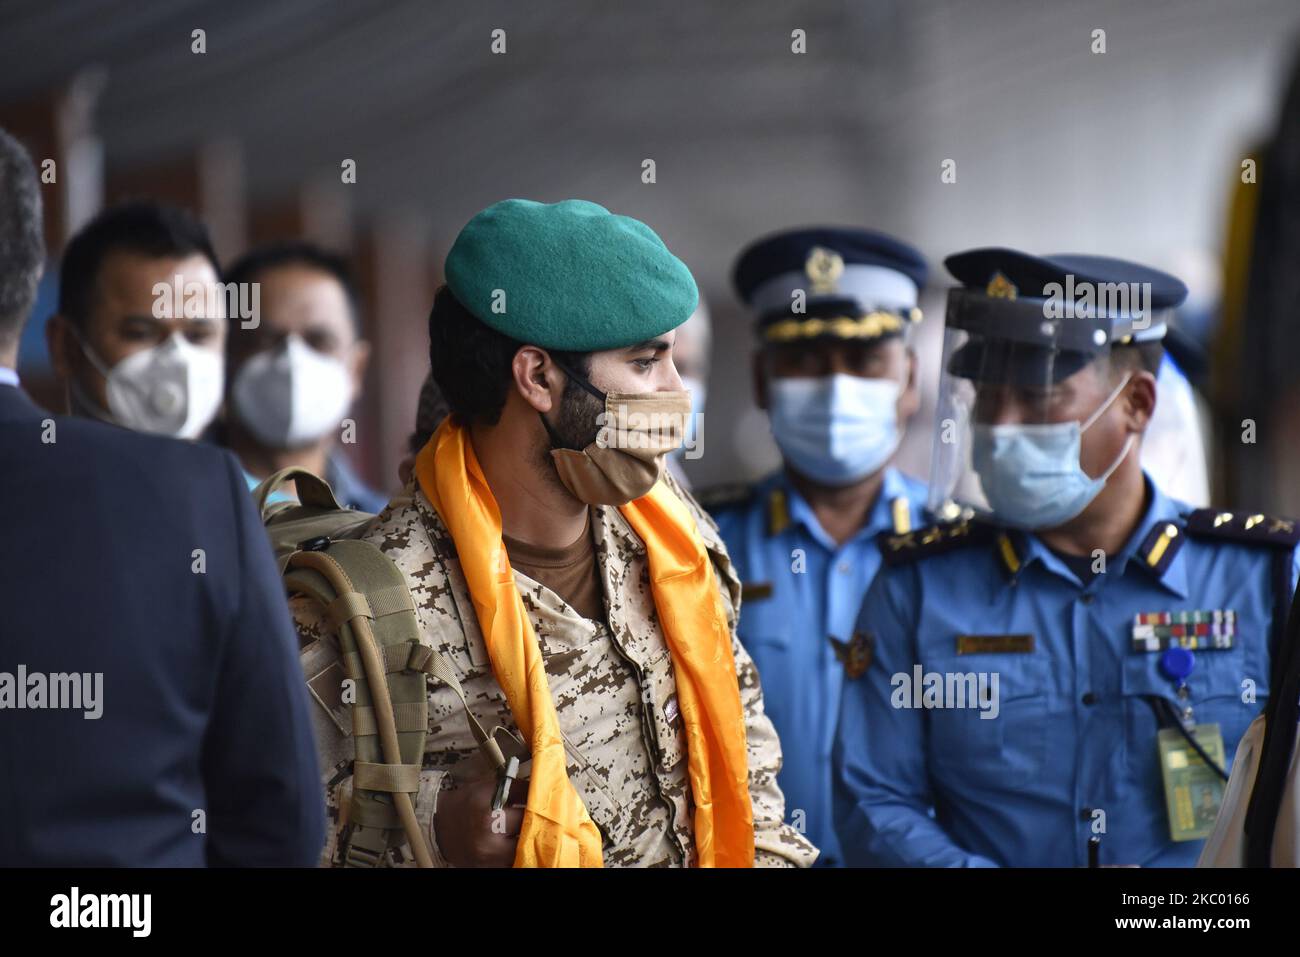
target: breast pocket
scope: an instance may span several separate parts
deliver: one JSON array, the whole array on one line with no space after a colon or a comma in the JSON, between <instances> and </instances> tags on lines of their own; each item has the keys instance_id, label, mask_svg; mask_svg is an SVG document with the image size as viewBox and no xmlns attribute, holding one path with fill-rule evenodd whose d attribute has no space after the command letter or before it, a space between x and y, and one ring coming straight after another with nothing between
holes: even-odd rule
<instances>
[{"instance_id":1,"label":"breast pocket","mask_svg":"<svg viewBox=\"0 0 1300 957\"><path fill-rule=\"evenodd\" d=\"M630 825L630 816L624 804L615 796L610 779L622 785L624 776L619 768L610 767L599 769L583 755L568 735L561 728L561 733L565 746L569 778L584 804L592 820L601 832L606 844L621 844L627 839Z\"/></svg>"},{"instance_id":2,"label":"breast pocket","mask_svg":"<svg viewBox=\"0 0 1300 957\"><path fill-rule=\"evenodd\" d=\"M969 783L1001 788L1026 783L1040 773L1045 762L1050 691L1047 660L1031 655L966 655L929 661L924 665L922 696L923 707L926 683L939 692L940 707L928 708L930 763L938 778L955 777ZM899 695L899 683L895 676L895 696ZM915 671L906 690L915 682Z\"/></svg>"},{"instance_id":3,"label":"breast pocket","mask_svg":"<svg viewBox=\"0 0 1300 957\"><path fill-rule=\"evenodd\" d=\"M1230 760L1237 742L1262 707L1267 690L1266 681L1247 673L1243 648L1235 647L1231 649L1197 651L1194 669L1187 679L1188 691L1187 703L1192 706L1194 719L1199 724L1219 723L1225 746L1225 754ZM1173 682L1161 673L1159 665L1161 653L1128 654L1123 665L1122 685L1126 727L1125 737L1128 765L1139 774L1158 768L1156 736L1159 726L1153 699L1164 699L1180 714L1184 703L1178 696ZM1250 677L1257 682L1258 703L1243 702L1242 680Z\"/></svg>"}]
</instances>

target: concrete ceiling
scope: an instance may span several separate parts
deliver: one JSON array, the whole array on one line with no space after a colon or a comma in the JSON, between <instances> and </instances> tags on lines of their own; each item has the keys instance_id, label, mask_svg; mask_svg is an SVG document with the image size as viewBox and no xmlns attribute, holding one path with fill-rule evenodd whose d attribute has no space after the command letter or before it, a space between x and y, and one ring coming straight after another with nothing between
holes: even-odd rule
<instances>
[{"instance_id":1,"label":"concrete ceiling","mask_svg":"<svg viewBox=\"0 0 1300 957\"><path fill-rule=\"evenodd\" d=\"M942 287L941 257L960 247L993 243L1127 255L1171 268L1187 249L1212 253L1220 244L1223 213L1241 158L1275 124L1278 96L1295 54L1300 8L1293 0L1098 0L1060 5L1024 0L782 0L661 0L654 4L558 0L546 3L174 0L132 4L81 0L0 0L0 103L36 94L93 65L107 78L97 115L109 167L154 164L218 136L242 143L249 192L262 199L357 160L353 207L364 215L415 214L443 249L473 212L505 196L589 198L648 222L690 264L715 315L715 420L741 422L736 455L766 440L760 416L745 427L745 362L719 362L748 350L745 320L726 286L730 264L742 244L775 228L821 220L866 224L908 237L927 252ZM940 183L940 163L957 159L958 183ZM793 29L807 31L807 55L790 52ZM1092 30L1107 30L1106 55L1090 52ZM206 30L207 54L191 53L191 30ZM491 32L506 30L507 54L491 53ZM657 183L640 181L645 158L656 160ZM723 475L732 465L724 455L709 469Z\"/></svg>"},{"instance_id":2,"label":"concrete ceiling","mask_svg":"<svg viewBox=\"0 0 1300 957\"><path fill-rule=\"evenodd\" d=\"M1009 232L1034 219L1041 195L1021 207L1012 193L1042 190L1092 203L1124 169L1160 178L1159 166L1187 145L1163 141L1228 70L1271 81L1287 58L1300 16L1295 0L1153 0L1139 5L1117 0L1055 6L1021 0L904 2L663 0L651 5L568 0L545 3L362 2L170 0L166 3L107 3L100 0L11 0L0 4L0 101L37 92L92 64L104 67L107 79L98 114L110 167L157 161L218 135L243 142L251 194L263 198L352 158L359 163L354 205L362 211L407 210L429 216L436 237L446 242L475 210L508 194L548 199L582 195L646 219L688 258L716 294L738 244L771 228L822 218L865 222L910 234L937 256L959 235L988 228L991 211ZM1122 145L1140 123L1143 156L1079 150L1052 174L1051 161L1072 109L1088 131ZM979 174L985 186L958 202L938 188L938 161L951 155ZM1203 117L1214 130L1267 117L1272 98L1246 96L1227 117ZM1109 31L1107 58L1090 56L1087 37L1098 25ZM790 53L790 32L807 30L808 55ZM656 160L658 183L640 182L644 158ZM190 33L206 30L207 54L191 53ZM489 50L494 28L506 30L507 54Z\"/></svg>"}]
</instances>

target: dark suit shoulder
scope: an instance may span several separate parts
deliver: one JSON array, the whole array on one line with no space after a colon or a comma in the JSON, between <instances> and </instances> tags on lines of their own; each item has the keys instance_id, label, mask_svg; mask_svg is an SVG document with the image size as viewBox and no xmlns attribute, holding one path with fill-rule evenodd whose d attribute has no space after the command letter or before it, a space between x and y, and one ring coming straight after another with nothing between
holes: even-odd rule
<instances>
[{"instance_id":1,"label":"dark suit shoulder","mask_svg":"<svg viewBox=\"0 0 1300 957\"><path fill-rule=\"evenodd\" d=\"M84 417L52 413L36 405L21 389L0 386L0 427L6 435L6 447L18 453L25 453L24 444L30 443L32 451L43 450L43 456L24 456L26 463L39 468L43 461L53 468L61 467L81 478L90 471L97 482L123 486L115 469L122 470L136 482L152 487L156 484L174 485L179 480L200 480L208 476L221 482L227 481L230 454L214 445L143 433ZM152 473L157 482L148 481Z\"/></svg>"},{"instance_id":2,"label":"dark suit shoulder","mask_svg":"<svg viewBox=\"0 0 1300 957\"><path fill-rule=\"evenodd\" d=\"M27 484L29 505L44 512L48 527L62 535L75 526L85 528L88 515L101 530L131 530L149 537L189 534L201 529L223 537L233 532L231 517L246 486L237 463L229 452L211 444L151 435L76 416L53 415L31 406L31 414L0 420L1 461L12 456L9 481Z\"/></svg>"},{"instance_id":3,"label":"dark suit shoulder","mask_svg":"<svg viewBox=\"0 0 1300 957\"><path fill-rule=\"evenodd\" d=\"M173 485L180 479L225 481L232 456L226 449L204 442L184 440L144 433L75 416L56 416L54 420L55 437L54 444L65 446L67 452L81 458L89 456L106 464L115 463L153 474L159 484ZM104 479L111 480L111 476L100 475Z\"/></svg>"}]
</instances>

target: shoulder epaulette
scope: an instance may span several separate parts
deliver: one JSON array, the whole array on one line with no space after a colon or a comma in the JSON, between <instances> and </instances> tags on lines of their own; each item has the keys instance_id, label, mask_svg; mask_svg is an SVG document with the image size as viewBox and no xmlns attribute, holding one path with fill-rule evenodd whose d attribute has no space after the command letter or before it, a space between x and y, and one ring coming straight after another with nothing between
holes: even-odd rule
<instances>
[{"instance_id":1,"label":"shoulder epaulette","mask_svg":"<svg viewBox=\"0 0 1300 957\"><path fill-rule=\"evenodd\" d=\"M1236 513L1207 508L1194 510L1187 517L1187 534L1197 537L1213 538L1240 543L1291 549L1300 543L1300 523L1293 519L1279 518L1258 513L1240 512Z\"/></svg>"},{"instance_id":2,"label":"shoulder epaulette","mask_svg":"<svg viewBox=\"0 0 1300 957\"><path fill-rule=\"evenodd\" d=\"M996 526L972 519L963 519L929 526L902 534L882 534L876 539L886 565L902 564L950 551L963 546L988 542L998 530Z\"/></svg>"},{"instance_id":3,"label":"shoulder epaulette","mask_svg":"<svg viewBox=\"0 0 1300 957\"><path fill-rule=\"evenodd\" d=\"M706 488L694 494L696 501L705 509L710 512L745 504L752 499L755 489L754 483L729 483Z\"/></svg>"}]
</instances>

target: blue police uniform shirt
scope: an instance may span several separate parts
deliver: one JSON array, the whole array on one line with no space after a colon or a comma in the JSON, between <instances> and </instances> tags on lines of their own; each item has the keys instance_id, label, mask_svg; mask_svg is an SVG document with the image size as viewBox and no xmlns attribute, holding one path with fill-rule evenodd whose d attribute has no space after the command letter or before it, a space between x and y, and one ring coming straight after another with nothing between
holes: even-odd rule
<instances>
[{"instance_id":1,"label":"blue police uniform shirt","mask_svg":"<svg viewBox=\"0 0 1300 957\"><path fill-rule=\"evenodd\" d=\"M787 821L798 826L821 851L817 866L835 866L841 862L831 814L831 750L845 669L838 659L832 637L848 645L863 596L882 563L876 536L923 526L926 485L892 468L885 468L881 491L862 530L838 547L820 525L811 507L792 485L783 470L765 478L740 502L711 510L743 586L739 638L757 666L764 694L765 708L779 734L784 762L777 779L785 797Z\"/></svg>"},{"instance_id":2,"label":"blue police uniform shirt","mask_svg":"<svg viewBox=\"0 0 1300 957\"><path fill-rule=\"evenodd\" d=\"M1265 707L1269 678L1269 643L1279 590L1294 588L1298 566L1293 534L1284 546L1186 533L1193 509L1163 495L1147 477L1148 509L1127 545L1086 585L1034 535L988 528L986 538L933 553L884 568L868 592L856 626L874 637L874 657L861 679L846 683L834 749L834 814L846 861L853 865L968 866L1085 866L1094 823L1102 824L1100 863L1192 867L1204 841L1171 841L1157 745L1157 720L1148 695L1177 701L1172 682L1159 669L1160 652L1134 649L1135 615L1160 612L1230 610L1236 613L1233 647L1200 649L1187 683L1196 723L1218 723L1229 763L1248 724ZM998 695L979 698L977 708L894 707L923 701L909 686L925 674L998 674ZM1199 510L1197 516L1265 535L1292 531L1295 523ZM1243 702L1248 681L1254 683L1256 703ZM945 534L976 526L952 525ZM881 547L904 546L895 538Z\"/></svg>"}]
</instances>

